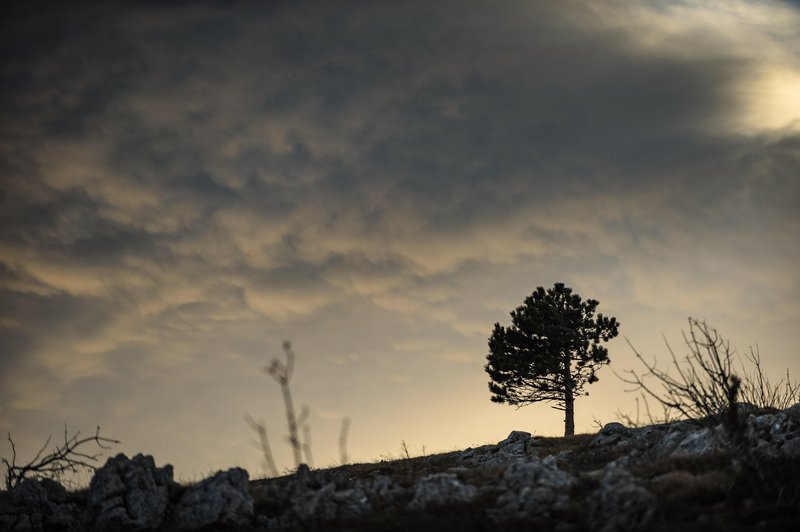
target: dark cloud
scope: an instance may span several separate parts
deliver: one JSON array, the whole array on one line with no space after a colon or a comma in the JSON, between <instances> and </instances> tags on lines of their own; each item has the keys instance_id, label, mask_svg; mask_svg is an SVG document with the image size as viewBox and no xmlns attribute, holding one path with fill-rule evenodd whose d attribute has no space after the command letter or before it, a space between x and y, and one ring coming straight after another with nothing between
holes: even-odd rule
<instances>
[{"instance_id":1,"label":"dark cloud","mask_svg":"<svg viewBox=\"0 0 800 532\"><path fill-rule=\"evenodd\" d=\"M407 392L450 364L481 363L487 326L501 318L534 286L561 279L589 289L643 327L706 307L734 323L767 323L764 308L795 314L800 290L794 268L798 258L800 110L775 97L793 88L774 85L798 72L792 23L800 17L793 3L737 3L733 8L707 3L658 5L610 1L588 6L578 2L449 3L397 2L233 5L211 2L173 7L142 3L113 10L102 6L59 8L43 13L5 6L0 37L0 168L3 196L0 205L0 330L5 382L49 377L77 409L97 394L121 391L108 408L136 420L150 419L144 405L168 399L162 386L174 379L175 393L201 388L211 373L228 382L254 364L262 344L295 336L313 353L312 381L330 397L340 378L353 390L396 384ZM56 400L19 385L3 392L2 402L40 408ZM15 411L6 409L0 424L15 423ZM403 404L396 394L386 404Z\"/></svg>"}]
</instances>

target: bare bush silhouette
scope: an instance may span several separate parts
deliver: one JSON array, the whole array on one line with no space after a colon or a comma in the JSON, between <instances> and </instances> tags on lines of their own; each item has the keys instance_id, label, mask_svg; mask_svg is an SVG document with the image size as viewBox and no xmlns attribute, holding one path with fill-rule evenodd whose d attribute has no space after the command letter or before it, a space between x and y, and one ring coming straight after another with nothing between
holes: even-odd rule
<instances>
[{"instance_id":1,"label":"bare bush silhouette","mask_svg":"<svg viewBox=\"0 0 800 532\"><path fill-rule=\"evenodd\" d=\"M296 356L288 340L283 342L284 362L277 358L273 358L269 366L264 366L263 371L272 377L280 385L286 414L288 433L287 441L292 449L295 467L299 467L305 456L305 463L312 467L314 463L311 442L311 430L308 420L310 416L310 411L307 405L302 405L299 416L296 413L290 385L294 370ZM272 476L278 476L278 470L274 460L264 421L256 421L252 416L245 414L245 420L258 435L260 447L264 456L265 467ZM350 418L344 417L339 439L340 453L343 464L347 462L347 437L350 425ZM302 439L299 437L302 430Z\"/></svg>"},{"instance_id":2,"label":"bare bush silhouette","mask_svg":"<svg viewBox=\"0 0 800 532\"><path fill-rule=\"evenodd\" d=\"M761 407L773 408L783 410L800 401L800 383L791 380L788 368L786 371L785 376L775 383L771 382L762 370L760 354L758 347L754 350L751 346L745 354L745 358L752 369L748 370L742 363L742 370L743 378L739 393L741 400L748 403Z\"/></svg>"},{"instance_id":3,"label":"bare bush silhouette","mask_svg":"<svg viewBox=\"0 0 800 532\"><path fill-rule=\"evenodd\" d=\"M6 470L6 488L10 489L17 485L26 478L48 478L59 481L66 473L77 473L81 470L95 471L97 462L102 453L89 454L83 451L87 444L95 443L101 450L109 450L113 444L120 444L120 441L100 436L100 427L98 426L94 435L88 437L80 438L80 431L70 436L66 424L64 430L64 443L57 445L49 453L45 453L52 439L52 435L48 437L45 443L36 454L33 459L23 464L17 464L17 453L15 444L9 432L8 437L11 447L11 456L10 460L4 457L0 458Z\"/></svg>"},{"instance_id":4,"label":"bare bush silhouette","mask_svg":"<svg viewBox=\"0 0 800 532\"><path fill-rule=\"evenodd\" d=\"M302 445L298 433L298 422L295 412L293 400L290 386L290 382L293 375L295 360L295 355L288 340L283 343L283 349L286 360L284 363L277 358L274 358L269 366L264 367L264 371L275 379L280 386L282 392L286 414L289 434L288 441L293 451L295 465L298 466L302 463Z\"/></svg>"},{"instance_id":5,"label":"bare bush silhouette","mask_svg":"<svg viewBox=\"0 0 800 532\"><path fill-rule=\"evenodd\" d=\"M664 410L664 418L674 420L676 415L703 424L724 421L731 431L737 430L739 402L746 402L758 408L784 409L799 400L800 385L791 381L787 370L786 377L773 384L764 373L758 352L751 349L743 360L715 328L689 317L689 332L682 335L689 352L680 362L668 342L665 342L672 360L671 369L675 370L674 376L667 371L659 369L655 360L649 363L632 344L628 342L636 357L645 366L645 372L641 373L634 370L626 370L627 377L621 377L624 382L634 386L633 391L639 391L657 401Z\"/></svg>"}]
</instances>

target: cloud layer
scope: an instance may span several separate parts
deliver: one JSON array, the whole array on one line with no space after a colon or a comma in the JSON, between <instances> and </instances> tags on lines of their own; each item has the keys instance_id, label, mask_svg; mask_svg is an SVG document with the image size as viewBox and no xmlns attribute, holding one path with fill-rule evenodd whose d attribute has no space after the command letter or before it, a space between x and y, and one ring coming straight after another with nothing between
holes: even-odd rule
<instances>
[{"instance_id":1,"label":"cloud layer","mask_svg":"<svg viewBox=\"0 0 800 532\"><path fill-rule=\"evenodd\" d=\"M277 390L256 369L290 337L300 356L296 394L313 407L321 457L334 457L338 418L354 417L353 449L360 458L374 458L406 439L437 448L466 445L531 422L489 403L482 366L488 332L535 287L562 280L618 318L630 339L658 350L659 333L676 334L688 315L707 319L745 346L758 341L776 368L797 365L791 354L800 339L789 318L798 315L800 243L800 68L797 6L776 2L679 2L660 4L608 1L588 7L581 2L403 3L275 5L58 9L47 13L7 12L2 33L0 159L3 192L0 215L0 425L31 445L65 421L88 430L99 422L131 449L155 452L188 476L233 462L258 466L241 412L262 412L279 438L281 411ZM600 412L579 412L579 429L588 430L592 414L609 417L626 399L608 373L594 391ZM558 420L542 408L539 432L558 432ZM610 350L620 370L632 363L625 347ZM454 421L442 435L443 416Z\"/></svg>"}]
</instances>

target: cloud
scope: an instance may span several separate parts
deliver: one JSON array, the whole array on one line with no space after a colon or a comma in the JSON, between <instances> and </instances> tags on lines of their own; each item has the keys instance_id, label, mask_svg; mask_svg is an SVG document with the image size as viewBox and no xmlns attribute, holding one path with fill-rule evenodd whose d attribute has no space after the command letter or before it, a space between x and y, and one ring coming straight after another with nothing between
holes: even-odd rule
<instances>
[{"instance_id":1,"label":"cloud","mask_svg":"<svg viewBox=\"0 0 800 532\"><path fill-rule=\"evenodd\" d=\"M632 326L651 327L700 310L736 326L746 323L771 332L797 311L800 216L798 108L792 100L798 78L796 5L775 2L606 2L589 6L576 2L512 2L495 5L376 3L351 9L311 1L303 10L288 6L185 7L130 6L112 16L91 7L6 17L0 43L12 52L0 65L0 168L3 194L0 212L0 333L4 346L1 426L16 427L21 417L59 403L55 389L71 398L58 413L87 411L92 394L120 390L109 409L157 425L145 408L178 392L202 387L210 374L232 383L286 337L307 343L309 396L335 398L337 387L378 393L393 379L423 389L443 367L480 370L487 332L536 286L564 279ZM404 392L388 390L386 403L401 408ZM797 335L783 332L775 345L791 346ZM360 408L348 397L326 409Z\"/></svg>"}]
</instances>

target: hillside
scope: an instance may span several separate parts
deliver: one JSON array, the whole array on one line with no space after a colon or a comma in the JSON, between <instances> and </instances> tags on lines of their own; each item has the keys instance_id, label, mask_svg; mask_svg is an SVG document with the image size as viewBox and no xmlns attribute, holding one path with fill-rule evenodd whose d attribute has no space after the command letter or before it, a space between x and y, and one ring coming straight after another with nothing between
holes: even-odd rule
<instances>
[{"instance_id":1,"label":"hillside","mask_svg":"<svg viewBox=\"0 0 800 532\"><path fill-rule=\"evenodd\" d=\"M800 530L800 403L784 411L751 410L742 414L737 433L707 419L702 425L686 421L635 428L609 423L597 433L563 438L536 437L524 432L514 432L497 444L434 455L317 470L301 466L294 474L272 479L250 480L246 471L233 468L189 487L175 484L171 466L157 467L151 457L117 455L97 471L88 490L69 493L53 481L26 480L11 491L0 493L0 530L371 530L412 531L429 530L554 530L565 531L670 530Z\"/></svg>"}]
</instances>

